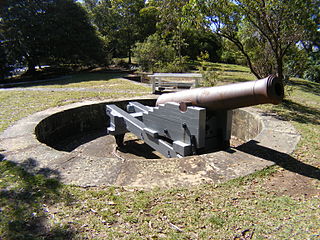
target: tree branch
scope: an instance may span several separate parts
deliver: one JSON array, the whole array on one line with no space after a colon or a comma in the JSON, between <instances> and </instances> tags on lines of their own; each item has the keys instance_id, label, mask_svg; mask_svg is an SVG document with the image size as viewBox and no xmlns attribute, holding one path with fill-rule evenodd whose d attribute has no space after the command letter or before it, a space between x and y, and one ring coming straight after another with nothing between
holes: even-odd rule
<instances>
[{"instance_id":1,"label":"tree branch","mask_svg":"<svg viewBox=\"0 0 320 240\"><path fill-rule=\"evenodd\" d=\"M222 32L217 32L218 35L227 39L234 43L238 48L240 51L245 57L247 61L249 67L252 73L254 74L257 79L261 79L262 77L256 72L254 68L250 57L246 52L242 43L237 39L236 39L233 37L226 34L220 33Z\"/></svg>"}]
</instances>

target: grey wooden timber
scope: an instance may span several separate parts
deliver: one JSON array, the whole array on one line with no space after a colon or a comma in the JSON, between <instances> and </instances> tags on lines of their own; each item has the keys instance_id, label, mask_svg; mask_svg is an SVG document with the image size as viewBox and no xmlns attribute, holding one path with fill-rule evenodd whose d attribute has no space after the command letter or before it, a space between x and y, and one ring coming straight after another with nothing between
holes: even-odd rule
<instances>
[{"instance_id":1,"label":"grey wooden timber","mask_svg":"<svg viewBox=\"0 0 320 240\"><path fill-rule=\"evenodd\" d=\"M191 149L190 145L179 141L175 141L172 145L164 140L158 138L159 134L158 131L150 128L141 121L140 121L130 114L115 105L106 105L106 111L110 118L110 126L107 130L109 134L116 136L121 136L127 132L131 132L141 139L150 146L155 149L162 154L167 157L179 157L191 154L190 153ZM138 104L132 104L137 105Z\"/></svg>"}]
</instances>

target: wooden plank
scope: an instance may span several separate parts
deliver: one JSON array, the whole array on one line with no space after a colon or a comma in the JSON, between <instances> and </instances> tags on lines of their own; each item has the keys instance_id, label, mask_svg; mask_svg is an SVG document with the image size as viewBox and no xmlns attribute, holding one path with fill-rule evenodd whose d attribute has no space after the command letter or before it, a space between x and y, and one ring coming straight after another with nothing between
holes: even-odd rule
<instances>
[{"instance_id":1,"label":"wooden plank","mask_svg":"<svg viewBox=\"0 0 320 240\"><path fill-rule=\"evenodd\" d=\"M186 112L181 112L179 109L179 104L173 103L168 103L157 107L143 116L143 121L147 127L157 131L160 136L167 137L174 141L180 141L189 144L191 143L191 137L195 136L198 148L204 147L205 143L205 139L206 111L204 108L194 107L188 107Z\"/></svg>"}]
</instances>

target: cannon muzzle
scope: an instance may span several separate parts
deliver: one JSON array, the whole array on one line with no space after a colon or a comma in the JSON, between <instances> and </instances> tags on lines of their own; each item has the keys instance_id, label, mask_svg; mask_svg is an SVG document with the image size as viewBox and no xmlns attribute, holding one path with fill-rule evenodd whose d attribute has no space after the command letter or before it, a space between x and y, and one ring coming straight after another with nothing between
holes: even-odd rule
<instances>
[{"instance_id":1,"label":"cannon muzzle","mask_svg":"<svg viewBox=\"0 0 320 240\"><path fill-rule=\"evenodd\" d=\"M284 89L282 81L278 78L272 75L267 78L251 81L215 87L201 88L193 89L174 93L164 94L157 99L156 105L167 103L169 102L184 103L206 108L210 110L226 110L268 103L277 104L283 100L284 94Z\"/></svg>"}]
</instances>

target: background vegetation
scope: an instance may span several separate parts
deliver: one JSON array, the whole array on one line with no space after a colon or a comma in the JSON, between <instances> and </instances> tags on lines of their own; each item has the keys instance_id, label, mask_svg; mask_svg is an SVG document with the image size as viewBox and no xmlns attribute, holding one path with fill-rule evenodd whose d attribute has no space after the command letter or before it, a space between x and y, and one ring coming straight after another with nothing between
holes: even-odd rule
<instances>
[{"instance_id":1,"label":"background vegetation","mask_svg":"<svg viewBox=\"0 0 320 240\"><path fill-rule=\"evenodd\" d=\"M319 17L318 0L298 1L294 0L253 2L248 0L182 0L178 1L168 0L149 0L86 0L79 2L71 0L6 0L1 4L0 15L0 73L2 79L10 75L10 70L20 67L27 67L30 74L35 74L35 67L46 65L73 68L99 66L108 66L114 58L128 58L127 68L132 66L132 56L136 55L139 66L145 71L181 71L192 70L193 64L201 54L208 54L208 60L215 62L237 63L249 66L250 70L258 79L275 73L280 77L304 77L313 81L319 81Z\"/></svg>"}]
</instances>

